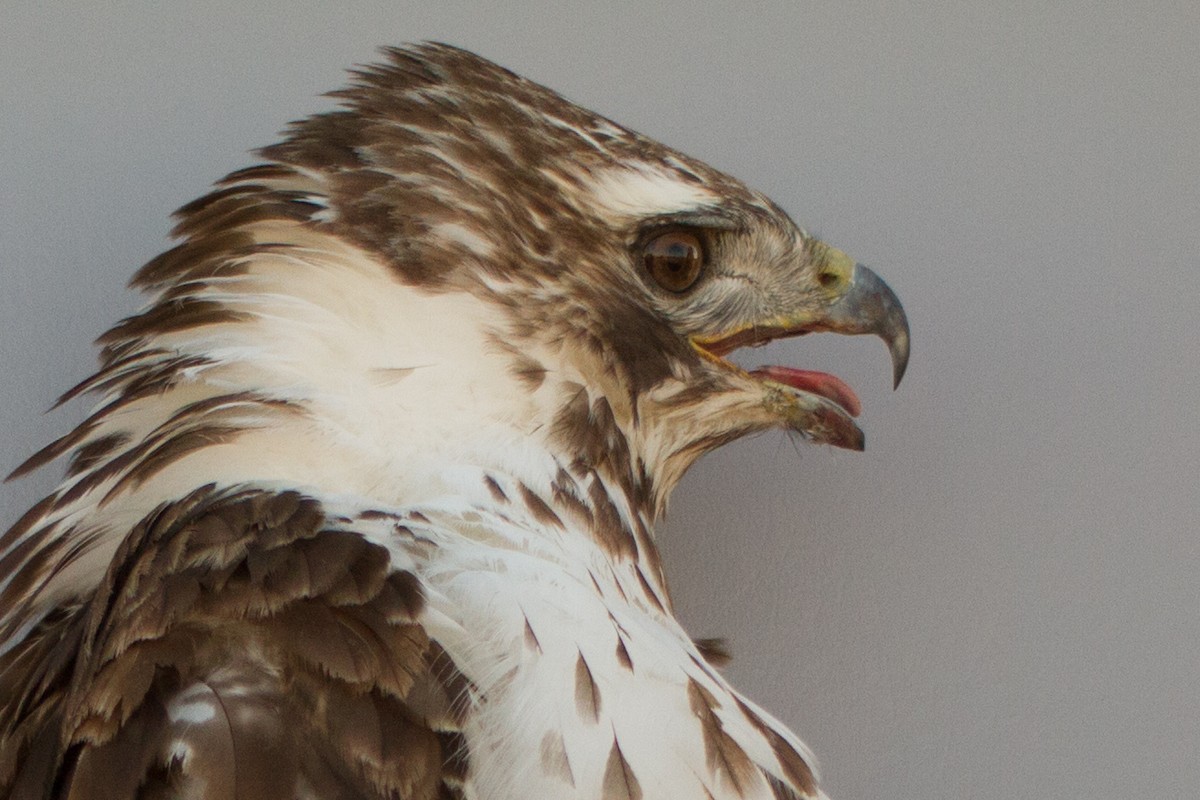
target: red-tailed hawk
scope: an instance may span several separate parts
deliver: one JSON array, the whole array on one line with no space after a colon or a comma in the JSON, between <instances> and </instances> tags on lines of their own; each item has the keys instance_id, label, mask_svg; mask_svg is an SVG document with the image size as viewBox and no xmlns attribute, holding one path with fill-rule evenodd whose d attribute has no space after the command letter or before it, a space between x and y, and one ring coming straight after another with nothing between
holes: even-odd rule
<instances>
[{"instance_id":1,"label":"red-tailed hawk","mask_svg":"<svg viewBox=\"0 0 1200 800\"><path fill-rule=\"evenodd\" d=\"M439 44L388 50L384 62L358 71L338 110L292 124L284 140L178 213L177 244L135 275L149 305L104 334L101 369L66 395L96 394L99 403L82 424L29 460L19 473L69 454L66 479L0 539L0 795L27 798L665 798L820 798L808 752L792 733L732 688L674 618L651 528L684 471L702 454L749 433L780 427L837 447L862 448L855 393L832 375L777 366L746 372L724 359L735 348L814 331L880 335L890 347L898 383L908 356L908 328L898 299L875 274L797 228L774 203L731 178L588 111L473 54Z\"/></svg>"}]
</instances>

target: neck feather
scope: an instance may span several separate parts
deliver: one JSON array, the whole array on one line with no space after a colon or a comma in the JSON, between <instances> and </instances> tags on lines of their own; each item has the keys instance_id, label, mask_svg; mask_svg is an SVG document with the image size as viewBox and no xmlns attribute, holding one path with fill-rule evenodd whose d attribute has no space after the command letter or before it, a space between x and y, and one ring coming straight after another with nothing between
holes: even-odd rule
<instances>
[{"instance_id":1,"label":"neck feather","mask_svg":"<svg viewBox=\"0 0 1200 800\"><path fill-rule=\"evenodd\" d=\"M124 532L160 505L178 500L199 486L250 484L304 489L389 506L415 506L447 496L492 491L502 482L515 487L524 506L556 516L567 530L595 536L612 559L638 565L662 602L668 602L649 526L664 501L625 431L629 412L590 390L584 377L568 366L532 369L529 364L554 364L556 355L534 340L514 348L501 311L467 292L436 292L404 285L364 251L295 223L272 220L250 231L263 243L230 269L163 289L143 313L124 322L104 337L106 348L102 370L68 395L95 392L102 398L90 418L22 466L21 472L71 452L68 476L56 492L7 534L0 544L9 553L32 538L34 555L52 547L55 568L34 590L43 608L87 592L99 581ZM31 601L24 597L4 597L9 607Z\"/></svg>"}]
</instances>

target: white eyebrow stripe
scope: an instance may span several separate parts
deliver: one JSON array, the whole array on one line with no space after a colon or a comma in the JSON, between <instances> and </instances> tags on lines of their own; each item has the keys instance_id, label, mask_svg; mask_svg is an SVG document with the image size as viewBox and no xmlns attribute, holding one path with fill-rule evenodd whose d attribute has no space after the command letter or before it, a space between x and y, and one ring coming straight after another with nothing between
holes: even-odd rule
<instances>
[{"instance_id":1,"label":"white eyebrow stripe","mask_svg":"<svg viewBox=\"0 0 1200 800\"><path fill-rule=\"evenodd\" d=\"M592 204L612 215L641 217L693 211L714 205L719 199L712 191L696 183L687 181L672 171L651 165L642 164L632 167L611 168L594 176L591 182Z\"/></svg>"}]
</instances>

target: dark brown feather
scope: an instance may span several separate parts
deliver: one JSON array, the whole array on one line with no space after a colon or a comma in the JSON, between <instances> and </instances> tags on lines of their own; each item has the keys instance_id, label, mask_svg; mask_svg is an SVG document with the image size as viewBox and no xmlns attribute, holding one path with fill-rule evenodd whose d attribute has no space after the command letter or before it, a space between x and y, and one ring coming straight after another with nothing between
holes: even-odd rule
<instances>
[{"instance_id":1,"label":"dark brown feather","mask_svg":"<svg viewBox=\"0 0 1200 800\"><path fill-rule=\"evenodd\" d=\"M602 701L599 689L595 681L591 671L581 651L577 659L575 673L575 698L577 711L584 720L593 724L599 721L599 716L602 706Z\"/></svg>"},{"instance_id":2,"label":"dark brown feather","mask_svg":"<svg viewBox=\"0 0 1200 800\"><path fill-rule=\"evenodd\" d=\"M695 680L689 677L688 694L691 710L700 723L708 768L739 795L743 796L760 777L758 768L741 747L726 732L716 712L718 706L715 697Z\"/></svg>"},{"instance_id":3,"label":"dark brown feather","mask_svg":"<svg viewBox=\"0 0 1200 800\"><path fill-rule=\"evenodd\" d=\"M717 668L724 668L731 662L733 657L727 639L717 637L695 638L693 643L705 661Z\"/></svg>"},{"instance_id":4,"label":"dark brown feather","mask_svg":"<svg viewBox=\"0 0 1200 800\"><path fill-rule=\"evenodd\" d=\"M488 475L483 479L493 499L498 502L508 502L507 496L497 481L492 476Z\"/></svg>"},{"instance_id":5,"label":"dark brown feather","mask_svg":"<svg viewBox=\"0 0 1200 800\"><path fill-rule=\"evenodd\" d=\"M537 520L549 526L561 529L564 528L562 521L549 505L531 489L521 482L518 486L522 499Z\"/></svg>"},{"instance_id":6,"label":"dark brown feather","mask_svg":"<svg viewBox=\"0 0 1200 800\"><path fill-rule=\"evenodd\" d=\"M97 339L98 344L117 344L145 337L184 330L195 327L224 323L244 321L250 319L248 314L228 308L217 302L191 297L187 297L156 305L144 313L127 318Z\"/></svg>"},{"instance_id":7,"label":"dark brown feather","mask_svg":"<svg viewBox=\"0 0 1200 800\"><path fill-rule=\"evenodd\" d=\"M618 633L618 638L616 650L616 656L619 664L630 671L633 672L633 663L627 648L623 637Z\"/></svg>"},{"instance_id":8,"label":"dark brown feather","mask_svg":"<svg viewBox=\"0 0 1200 800\"><path fill-rule=\"evenodd\" d=\"M615 737L606 764L603 780L602 797L606 800L641 800L643 795L639 781L626 760Z\"/></svg>"},{"instance_id":9,"label":"dark brown feather","mask_svg":"<svg viewBox=\"0 0 1200 800\"><path fill-rule=\"evenodd\" d=\"M588 492L593 511L592 534L599 544L611 558L618 561L627 559L636 560L638 556L638 549L635 537L622 520L620 513L609 496L598 476L593 476Z\"/></svg>"},{"instance_id":10,"label":"dark brown feather","mask_svg":"<svg viewBox=\"0 0 1200 800\"><path fill-rule=\"evenodd\" d=\"M811 767L799 753L776 731L743 702L738 701L739 708L746 717L762 734L766 738L778 760L786 778L799 792L808 797L816 797L818 792L816 778Z\"/></svg>"}]
</instances>

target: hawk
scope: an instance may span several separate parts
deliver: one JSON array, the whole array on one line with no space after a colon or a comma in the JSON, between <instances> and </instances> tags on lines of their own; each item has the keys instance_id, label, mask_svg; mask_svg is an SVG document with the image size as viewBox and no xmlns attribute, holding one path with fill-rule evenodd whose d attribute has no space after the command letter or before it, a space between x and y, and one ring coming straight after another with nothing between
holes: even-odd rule
<instances>
[{"instance_id":1,"label":"hawk","mask_svg":"<svg viewBox=\"0 0 1200 800\"><path fill-rule=\"evenodd\" d=\"M862 449L856 394L833 375L775 365L747 372L725 359L735 349L817 331L878 335L889 345L898 384L909 354L908 326L898 299L876 274L798 228L772 201L725 174L597 115L474 54L445 45L425 44L386 50L382 63L357 70L337 109L296 122L251 165L177 212L176 246L146 264L133 279L148 305L101 336L101 368L64 396L96 395L96 408L79 426L29 459L15 475L68 456L64 481L0 539L0 796L27 798L480 798L728 799L821 797L808 750L783 725L731 687L719 670L720 650L689 638L675 617L652 530L679 478L700 455L750 433L781 427L818 443Z\"/></svg>"}]
</instances>

